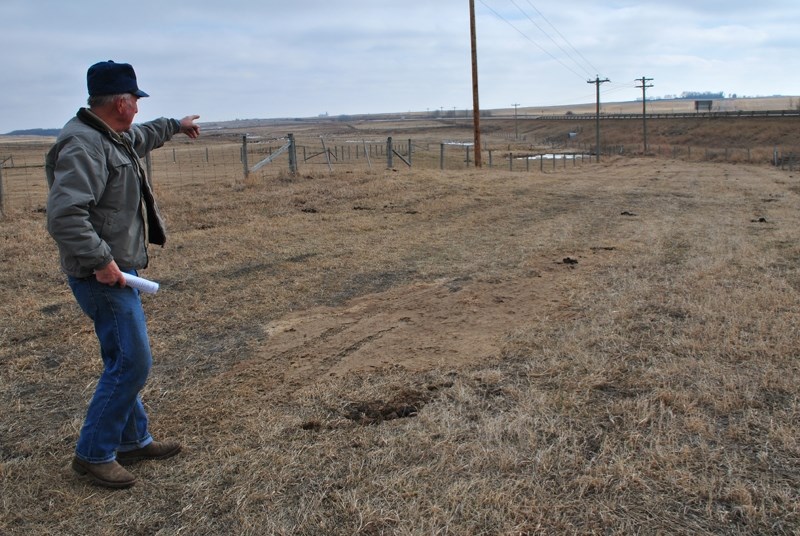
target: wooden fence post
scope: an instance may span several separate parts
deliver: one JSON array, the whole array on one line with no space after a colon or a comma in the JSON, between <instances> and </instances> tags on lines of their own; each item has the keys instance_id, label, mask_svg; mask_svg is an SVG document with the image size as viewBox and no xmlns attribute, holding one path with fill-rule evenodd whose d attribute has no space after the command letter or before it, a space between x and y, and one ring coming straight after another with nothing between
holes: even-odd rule
<instances>
[{"instance_id":1,"label":"wooden fence post","mask_svg":"<svg viewBox=\"0 0 800 536\"><path fill-rule=\"evenodd\" d=\"M325 155L327 164L330 172L331 170L332 172L332 166L330 158L330 152L327 148L325 144L324 139L321 135L320 137L321 142L323 149L323 151Z\"/></svg>"},{"instance_id":2,"label":"wooden fence post","mask_svg":"<svg viewBox=\"0 0 800 536\"><path fill-rule=\"evenodd\" d=\"M440 170L444 170L444 164L445 148L445 144L441 142L440 147Z\"/></svg>"},{"instance_id":3,"label":"wooden fence post","mask_svg":"<svg viewBox=\"0 0 800 536\"><path fill-rule=\"evenodd\" d=\"M371 169L370 151L367 146L365 140L361 140L364 146L364 153L368 163L368 168Z\"/></svg>"},{"instance_id":4,"label":"wooden fence post","mask_svg":"<svg viewBox=\"0 0 800 536\"><path fill-rule=\"evenodd\" d=\"M247 179L249 175L249 170L247 148L247 135L245 134L242 138L241 158L243 166L244 178Z\"/></svg>"},{"instance_id":5,"label":"wooden fence post","mask_svg":"<svg viewBox=\"0 0 800 536\"><path fill-rule=\"evenodd\" d=\"M412 140L408 138L408 161L409 167L411 166L412 162Z\"/></svg>"},{"instance_id":6,"label":"wooden fence post","mask_svg":"<svg viewBox=\"0 0 800 536\"><path fill-rule=\"evenodd\" d=\"M387 138L386 150L387 156L387 169L393 169L393 155L392 138L391 136Z\"/></svg>"},{"instance_id":7,"label":"wooden fence post","mask_svg":"<svg viewBox=\"0 0 800 536\"><path fill-rule=\"evenodd\" d=\"M5 216L5 201L3 183L3 162L0 162L0 217Z\"/></svg>"},{"instance_id":8,"label":"wooden fence post","mask_svg":"<svg viewBox=\"0 0 800 536\"><path fill-rule=\"evenodd\" d=\"M288 133L289 145L289 153L288 153L290 173L296 176L298 169L296 151L296 146L294 136L292 133Z\"/></svg>"},{"instance_id":9,"label":"wooden fence post","mask_svg":"<svg viewBox=\"0 0 800 536\"><path fill-rule=\"evenodd\" d=\"M153 175L152 166L152 159L151 154L149 151L145 156L145 161L146 175L148 179L152 181L152 173Z\"/></svg>"}]
</instances>

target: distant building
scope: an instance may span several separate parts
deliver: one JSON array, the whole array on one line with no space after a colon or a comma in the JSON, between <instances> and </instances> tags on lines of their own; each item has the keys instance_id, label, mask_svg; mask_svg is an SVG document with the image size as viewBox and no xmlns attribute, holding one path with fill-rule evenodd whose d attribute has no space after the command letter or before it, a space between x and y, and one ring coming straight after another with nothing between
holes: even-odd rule
<instances>
[{"instance_id":1,"label":"distant building","mask_svg":"<svg viewBox=\"0 0 800 536\"><path fill-rule=\"evenodd\" d=\"M696 112L706 111L710 112L712 110L714 100L695 100L695 108Z\"/></svg>"}]
</instances>

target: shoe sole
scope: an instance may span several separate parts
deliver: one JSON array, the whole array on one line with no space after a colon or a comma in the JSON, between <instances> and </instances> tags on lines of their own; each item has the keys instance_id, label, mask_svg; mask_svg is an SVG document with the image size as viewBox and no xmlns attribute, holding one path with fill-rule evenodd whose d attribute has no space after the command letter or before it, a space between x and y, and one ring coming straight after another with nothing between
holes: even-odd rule
<instances>
[{"instance_id":1,"label":"shoe sole","mask_svg":"<svg viewBox=\"0 0 800 536\"><path fill-rule=\"evenodd\" d=\"M98 477L89 470L73 461L71 466L73 471L82 479L99 486L116 489L121 489L128 488L134 485L136 481L136 478L129 481L108 481Z\"/></svg>"},{"instance_id":2,"label":"shoe sole","mask_svg":"<svg viewBox=\"0 0 800 536\"><path fill-rule=\"evenodd\" d=\"M122 457L125 455L118 452L116 460L119 464L125 466L148 460L162 460L170 458L181 452L182 448L179 444L177 447L159 456L150 456L144 455L132 457Z\"/></svg>"}]
</instances>

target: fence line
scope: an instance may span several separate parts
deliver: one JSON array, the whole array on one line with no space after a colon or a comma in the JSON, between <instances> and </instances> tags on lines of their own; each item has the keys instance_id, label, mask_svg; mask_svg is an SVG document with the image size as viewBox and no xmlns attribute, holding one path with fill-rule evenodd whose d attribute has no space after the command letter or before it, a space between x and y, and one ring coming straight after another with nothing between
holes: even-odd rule
<instances>
[{"instance_id":1,"label":"fence line","mask_svg":"<svg viewBox=\"0 0 800 536\"><path fill-rule=\"evenodd\" d=\"M754 110L750 111L740 110L733 111L683 112L652 112L645 115L649 119L720 118L750 118L754 117L783 118L797 118L800 114L800 109L792 110ZM588 113L576 114L569 113L558 115L542 115L534 118L540 120L561 120L570 121L595 119L597 114ZM600 113L599 118L603 120L641 120L644 115L637 113Z\"/></svg>"},{"instance_id":2,"label":"fence line","mask_svg":"<svg viewBox=\"0 0 800 536\"><path fill-rule=\"evenodd\" d=\"M407 168L450 170L469 169L474 161L472 142L445 141L438 143L408 139L399 142L391 138L381 141L329 139L329 146L324 138L305 139L301 145L290 133L288 137L267 139L246 136L239 142L220 140L199 147L189 142L172 142L148 155L146 164L156 189L162 191L217 183L235 186L246 180L261 180L295 173L371 170L374 162L383 160L388 168L393 169L396 156ZM0 144L0 216L16 210L44 210L47 189L44 171L44 160L49 144L41 143L23 146L19 144ZM593 161L594 147L589 144L565 144L548 151L533 148L525 150L506 144L505 150L489 143L484 151L489 169L546 173L555 172ZM800 150L732 148L712 148L689 146L649 145L647 156L690 161L768 163L791 171L800 170ZM641 145L603 146L603 154L630 155L639 156L643 154ZM258 162L253 167L248 166L249 161Z\"/></svg>"}]
</instances>

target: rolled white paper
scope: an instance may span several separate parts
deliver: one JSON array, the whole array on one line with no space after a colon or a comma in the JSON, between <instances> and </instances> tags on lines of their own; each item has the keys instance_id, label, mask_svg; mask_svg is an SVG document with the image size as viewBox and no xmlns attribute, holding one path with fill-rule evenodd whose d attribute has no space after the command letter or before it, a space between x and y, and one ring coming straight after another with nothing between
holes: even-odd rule
<instances>
[{"instance_id":1,"label":"rolled white paper","mask_svg":"<svg viewBox=\"0 0 800 536\"><path fill-rule=\"evenodd\" d=\"M157 292L159 288L159 284L153 281L130 274L124 273L125 280L127 286L134 288L142 292L153 294Z\"/></svg>"}]
</instances>

